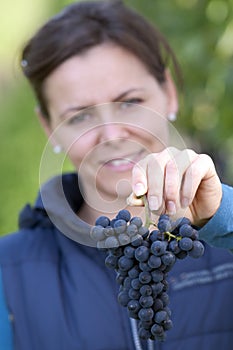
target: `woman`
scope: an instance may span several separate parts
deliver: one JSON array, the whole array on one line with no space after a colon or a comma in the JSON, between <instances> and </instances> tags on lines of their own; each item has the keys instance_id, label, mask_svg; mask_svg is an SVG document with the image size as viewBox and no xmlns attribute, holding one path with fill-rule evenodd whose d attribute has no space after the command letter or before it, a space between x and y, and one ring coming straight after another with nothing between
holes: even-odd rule
<instances>
[{"instance_id":1,"label":"woman","mask_svg":"<svg viewBox=\"0 0 233 350\"><path fill-rule=\"evenodd\" d=\"M233 249L231 188L221 184L212 161L207 155L198 155L193 150L171 147L168 131L169 122L179 110L175 85L166 65L167 59L171 57L175 65L174 56L167 43L158 32L140 16L117 1L75 2L43 26L28 43L23 51L22 67L36 94L38 101L37 114L56 152L62 150L72 162L78 174L58 175L43 186L34 207L27 205L21 213L19 221L20 227L19 232L3 238L0 245L1 283L1 339L4 349L43 350L74 349L87 350L170 349L230 349L233 339L231 317L233 310L232 296L233 282L233 260L229 251ZM188 216L193 224L200 227L200 237L206 242L204 256L194 262L188 259L175 264L170 274L170 304L174 326L169 332L164 343L139 341L136 328L132 329L126 310L117 304L117 286L114 273L104 266L105 253L95 248L89 234L91 226L102 213L113 219L119 209L126 207L127 197L132 215L143 215L140 198L146 194L151 212L155 216L165 212L174 217ZM209 244L229 249L210 248Z\"/></svg>"}]
</instances>

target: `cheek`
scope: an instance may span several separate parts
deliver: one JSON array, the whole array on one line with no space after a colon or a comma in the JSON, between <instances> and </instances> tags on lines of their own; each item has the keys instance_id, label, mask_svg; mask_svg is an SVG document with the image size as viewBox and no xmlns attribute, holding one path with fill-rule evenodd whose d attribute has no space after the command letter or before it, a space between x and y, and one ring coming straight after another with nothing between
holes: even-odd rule
<instances>
[{"instance_id":1,"label":"cheek","mask_svg":"<svg viewBox=\"0 0 233 350\"><path fill-rule=\"evenodd\" d=\"M67 156L75 167L77 169L79 168L81 164L86 160L84 159L90 159L92 153L95 148L96 142L95 136L91 134L87 134L84 136L77 136L69 134L70 135L63 136L61 144L65 153L67 154Z\"/></svg>"},{"instance_id":2,"label":"cheek","mask_svg":"<svg viewBox=\"0 0 233 350\"><path fill-rule=\"evenodd\" d=\"M165 147L167 147L169 140L169 133L168 124L166 119L162 117L157 117L155 118L145 118L143 123L140 127L140 129L137 129L137 133L138 139L140 139L142 143L143 143L153 152L157 152L161 150Z\"/></svg>"}]
</instances>

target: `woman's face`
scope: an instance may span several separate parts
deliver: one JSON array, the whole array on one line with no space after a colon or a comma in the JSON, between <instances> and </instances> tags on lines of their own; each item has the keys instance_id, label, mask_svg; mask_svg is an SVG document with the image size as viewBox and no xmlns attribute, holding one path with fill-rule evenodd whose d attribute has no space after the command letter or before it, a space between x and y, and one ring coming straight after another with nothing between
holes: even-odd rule
<instances>
[{"instance_id":1,"label":"woman's face","mask_svg":"<svg viewBox=\"0 0 233 350\"><path fill-rule=\"evenodd\" d=\"M100 195L111 199L117 194L124 197L131 192L130 182L133 165L149 153L161 151L167 144L167 116L169 112L174 112L177 107L175 88L170 78L162 85L151 75L139 59L126 50L113 44L102 44L91 49L80 55L75 56L67 60L51 73L45 82L44 91L48 104L48 108L50 115L50 124L46 126L53 141L61 146L81 176L84 188L94 184Z\"/></svg>"}]
</instances>

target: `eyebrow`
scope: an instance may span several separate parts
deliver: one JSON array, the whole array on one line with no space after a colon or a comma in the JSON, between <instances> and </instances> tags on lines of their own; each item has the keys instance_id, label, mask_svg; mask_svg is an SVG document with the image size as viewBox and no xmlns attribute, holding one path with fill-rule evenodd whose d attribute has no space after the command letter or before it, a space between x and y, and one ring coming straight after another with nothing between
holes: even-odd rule
<instances>
[{"instance_id":1,"label":"eyebrow","mask_svg":"<svg viewBox=\"0 0 233 350\"><path fill-rule=\"evenodd\" d=\"M125 91L112 100L111 99L110 103L114 102L118 102L122 101L122 99L130 93L133 92L141 91L144 89L140 88L132 88ZM87 105L85 106L77 106L68 108L63 112L58 117L62 119L67 112L78 112L78 111L93 107L94 105Z\"/></svg>"}]
</instances>

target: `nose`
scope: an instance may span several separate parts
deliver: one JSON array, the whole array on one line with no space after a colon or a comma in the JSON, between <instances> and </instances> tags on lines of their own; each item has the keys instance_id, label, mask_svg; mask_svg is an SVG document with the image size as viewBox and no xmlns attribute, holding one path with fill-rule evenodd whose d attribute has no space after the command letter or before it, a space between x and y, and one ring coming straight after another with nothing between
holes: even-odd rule
<instances>
[{"instance_id":1,"label":"nose","mask_svg":"<svg viewBox=\"0 0 233 350\"><path fill-rule=\"evenodd\" d=\"M100 133L100 141L103 142L119 139L125 139L129 138L129 131L126 124L117 122L106 122L101 126L99 131Z\"/></svg>"},{"instance_id":2,"label":"nose","mask_svg":"<svg viewBox=\"0 0 233 350\"><path fill-rule=\"evenodd\" d=\"M121 138L122 139L126 139L129 137L130 131L129 133L129 128L126 122L123 121L121 117L120 120L117 112L118 104L115 104L111 103L109 104L105 104L101 106L100 107L98 111L101 120L101 124L99 128L100 137L100 141L103 142L110 141L112 140Z\"/></svg>"}]
</instances>

